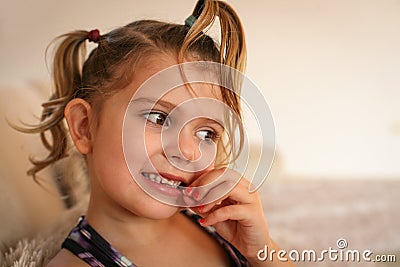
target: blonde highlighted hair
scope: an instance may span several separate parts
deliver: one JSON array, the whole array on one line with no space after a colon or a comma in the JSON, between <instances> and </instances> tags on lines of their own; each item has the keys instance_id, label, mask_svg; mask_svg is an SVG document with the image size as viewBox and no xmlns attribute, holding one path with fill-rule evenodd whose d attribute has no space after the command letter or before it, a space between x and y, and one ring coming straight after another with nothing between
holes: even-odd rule
<instances>
[{"instance_id":1,"label":"blonde highlighted hair","mask_svg":"<svg viewBox=\"0 0 400 267\"><path fill-rule=\"evenodd\" d=\"M151 20L144 20L136 21L100 36L96 40L97 46L86 57L86 44L88 37L89 31L75 31L61 35L55 39L56 47L52 68L53 72L53 92L49 100L42 105L43 109L40 123L32 126L16 127L20 131L28 133L39 133L44 146L49 152L45 158L39 159L30 157L33 167L27 172L34 177L41 170L67 156L70 143L64 117L64 110L68 102L74 98L81 98L96 106L101 105L101 99L108 96L125 87L135 78L135 66L139 60L150 55L168 52L176 54L179 62L183 62L185 58L195 58L196 60L211 61L226 65L244 73L246 58L246 47L243 28L238 16L231 6L224 2L212 0L199 0L194 9L192 15L196 20L192 26L168 23ZM223 101L241 118L241 114L238 93L230 90L221 90ZM219 20L221 41L219 45L206 32L217 19Z\"/></svg>"}]
</instances>

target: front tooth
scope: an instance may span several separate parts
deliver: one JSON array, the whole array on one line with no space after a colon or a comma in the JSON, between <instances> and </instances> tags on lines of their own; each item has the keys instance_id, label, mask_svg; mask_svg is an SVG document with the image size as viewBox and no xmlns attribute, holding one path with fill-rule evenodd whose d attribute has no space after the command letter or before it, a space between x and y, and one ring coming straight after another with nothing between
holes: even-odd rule
<instances>
[{"instance_id":1,"label":"front tooth","mask_svg":"<svg viewBox=\"0 0 400 267\"><path fill-rule=\"evenodd\" d=\"M164 184L170 184L170 181L162 177L161 179L161 183Z\"/></svg>"},{"instance_id":2,"label":"front tooth","mask_svg":"<svg viewBox=\"0 0 400 267\"><path fill-rule=\"evenodd\" d=\"M149 179L153 181L155 180L155 175L151 173L149 174L148 175Z\"/></svg>"},{"instance_id":3,"label":"front tooth","mask_svg":"<svg viewBox=\"0 0 400 267\"><path fill-rule=\"evenodd\" d=\"M175 188L181 184L181 181L170 180L163 177L159 175L152 173L144 173L142 174L150 180L154 182L155 182L168 185Z\"/></svg>"}]
</instances>

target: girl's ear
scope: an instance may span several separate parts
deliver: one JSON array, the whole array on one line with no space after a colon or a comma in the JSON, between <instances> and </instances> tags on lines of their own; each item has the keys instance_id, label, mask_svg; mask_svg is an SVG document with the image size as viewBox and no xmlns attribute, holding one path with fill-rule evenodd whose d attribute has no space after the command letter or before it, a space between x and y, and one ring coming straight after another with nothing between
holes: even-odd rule
<instances>
[{"instance_id":1,"label":"girl's ear","mask_svg":"<svg viewBox=\"0 0 400 267\"><path fill-rule=\"evenodd\" d=\"M84 100L79 98L77 98L70 101L65 108L64 115L67 121L70 133L70 134L77 149L81 154L87 154L91 152L92 148L91 144L90 125L90 120L92 116L92 108L90 104Z\"/></svg>"}]
</instances>

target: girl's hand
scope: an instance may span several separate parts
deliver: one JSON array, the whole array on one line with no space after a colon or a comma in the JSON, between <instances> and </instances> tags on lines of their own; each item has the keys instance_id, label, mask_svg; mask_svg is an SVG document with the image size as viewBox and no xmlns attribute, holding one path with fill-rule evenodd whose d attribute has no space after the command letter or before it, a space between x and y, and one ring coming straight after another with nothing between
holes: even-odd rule
<instances>
[{"instance_id":1,"label":"girl's hand","mask_svg":"<svg viewBox=\"0 0 400 267\"><path fill-rule=\"evenodd\" d=\"M253 260L257 260L257 252L266 245L271 245L272 241L269 237L268 227L264 215L261 203L257 192L249 193L249 182L234 171L229 169L213 170L203 175L194 182L190 187L194 190L189 190L191 197L198 201L205 200L203 203L208 203L212 198L213 202L192 209L204 218L200 222L204 226L214 226L218 233L225 239L237 248L249 261ZM215 200L211 197L216 196L216 192L221 192L221 187L225 187L225 191L227 187L234 188L222 198ZM210 188L209 186L201 187L214 181L221 176L222 174L221 182Z\"/></svg>"}]
</instances>

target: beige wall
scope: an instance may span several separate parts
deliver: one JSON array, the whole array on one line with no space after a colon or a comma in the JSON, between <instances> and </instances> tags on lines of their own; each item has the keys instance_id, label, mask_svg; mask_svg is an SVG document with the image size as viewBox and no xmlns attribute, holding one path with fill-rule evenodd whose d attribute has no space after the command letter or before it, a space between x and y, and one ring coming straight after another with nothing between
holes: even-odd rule
<instances>
[{"instance_id":1,"label":"beige wall","mask_svg":"<svg viewBox=\"0 0 400 267\"><path fill-rule=\"evenodd\" d=\"M283 166L288 173L307 176L400 177L400 50L400 0L296 0L242 1L230 1L242 18L247 32L249 53L248 75L263 91L272 109L277 129L277 144ZM0 83L21 85L32 79L47 79L47 71L44 62L44 50L52 38L69 30L98 28L103 32L140 18L157 18L181 23L192 9L194 1L183 0L165 1L150 1L125 0L121 1L77 0L62 1L46 0L36 1L2 0L0 14Z\"/></svg>"}]
</instances>

